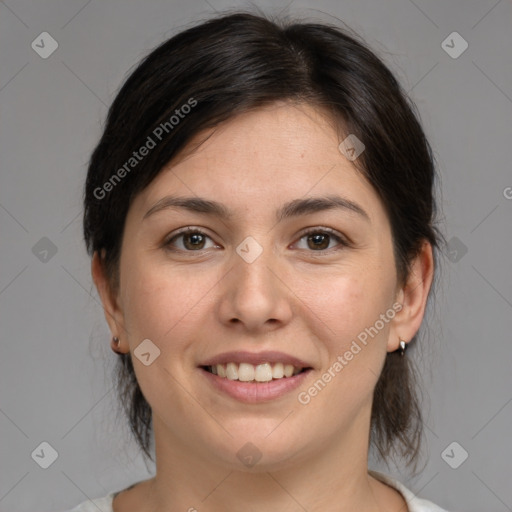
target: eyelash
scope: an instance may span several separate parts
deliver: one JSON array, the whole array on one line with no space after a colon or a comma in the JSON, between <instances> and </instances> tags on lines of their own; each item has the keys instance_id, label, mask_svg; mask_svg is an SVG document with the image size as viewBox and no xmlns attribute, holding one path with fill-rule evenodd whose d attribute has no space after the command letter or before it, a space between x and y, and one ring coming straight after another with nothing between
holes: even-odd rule
<instances>
[{"instance_id":1,"label":"eyelash","mask_svg":"<svg viewBox=\"0 0 512 512\"><path fill-rule=\"evenodd\" d=\"M338 242L338 247L327 249L311 250L307 251L316 256L320 256L332 254L334 252L350 246L348 240L343 237L334 230L326 227L319 228L313 228L306 231L301 234L298 240L299 241L311 234L327 234ZM189 226L180 230L171 237L165 240L162 247L171 252L192 253L202 253L208 249L201 249L196 251L179 249L172 248L172 243L181 236L192 233L201 235L211 239L209 235L200 229Z\"/></svg>"}]
</instances>

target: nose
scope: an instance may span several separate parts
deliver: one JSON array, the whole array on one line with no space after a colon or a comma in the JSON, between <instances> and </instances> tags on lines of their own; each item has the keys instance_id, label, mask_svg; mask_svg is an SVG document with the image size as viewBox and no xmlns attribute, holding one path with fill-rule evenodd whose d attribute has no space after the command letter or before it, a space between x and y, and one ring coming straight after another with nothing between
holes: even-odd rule
<instances>
[{"instance_id":1,"label":"nose","mask_svg":"<svg viewBox=\"0 0 512 512\"><path fill-rule=\"evenodd\" d=\"M293 294L287 284L285 272L270 249L264 249L260 256L254 261L249 263L235 253L234 258L234 264L223 280L221 295L218 312L220 318L223 323L232 327L236 325L239 329L252 332L273 330L281 327L289 322L292 316L292 307L291 302Z\"/></svg>"}]
</instances>

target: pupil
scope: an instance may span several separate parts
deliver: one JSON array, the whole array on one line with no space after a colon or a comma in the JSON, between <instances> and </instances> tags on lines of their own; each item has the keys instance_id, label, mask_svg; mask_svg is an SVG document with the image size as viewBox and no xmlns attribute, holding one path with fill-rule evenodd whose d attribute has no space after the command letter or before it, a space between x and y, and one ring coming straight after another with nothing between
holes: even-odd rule
<instances>
[{"instance_id":1,"label":"pupil","mask_svg":"<svg viewBox=\"0 0 512 512\"><path fill-rule=\"evenodd\" d=\"M204 244L203 236L200 234L195 233L197 234L190 234L186 235L184 239L185 241L185 245L188 248L192 247L193 248L198 248L202 243Z\"/></svg>"},{"instance_id":2,"label":"pupil","mask_svg":"<svg viewBox=\"0 0 512 512\"><path fill-rule=\"evenodd\" d=\"M308 237L308 241L313 241L314 245L314 248L319 249L323 249L328 247L329 243L329 235L319 234L314 234L316 235L311 235Z\"/></svg>"}]
</instances>

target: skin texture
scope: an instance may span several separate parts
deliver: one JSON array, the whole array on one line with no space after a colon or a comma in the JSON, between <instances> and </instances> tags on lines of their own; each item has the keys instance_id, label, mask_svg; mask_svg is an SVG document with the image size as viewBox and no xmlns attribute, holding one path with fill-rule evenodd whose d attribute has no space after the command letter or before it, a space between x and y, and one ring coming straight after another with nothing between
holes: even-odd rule
<instances>
[{"instance_id":1,"label":"skin texture","mask_svg":"<svg viewBox=\"0 0 512 512\"><path fill-rule=\"evenodd\" d=\"M314 107L283 102L235 117L214 130L201 134L172 162L134 200L128 212L121 251L119 292L114 295L96 253L92 260L92 274L104 306L111 333L121 339L120 352L134 351L143 339L150 339L162 353L149 367L132 357L138 382L153 411L157 476L119 494L114 501L114 512L169 510L221 511L243 509L260 512L270 510L407 511L402 495L367 474L367 462L372 394L388 351L397 350L400 339L409 341L419 329L424 313L433 270L432 248L426 241L405 285L398 285L389 222L377 193L338 149L341 138L327 117ZM211 388L198 365L216 354L233 350L278 350L306 360L313 369L301 388L268 403L244 404ZM374 324L396 302L403 307L306 406L298 402L297 393L308 389L349 347L358 334ZM368 213L369 221L351 210L329 209L276 222L275 212L286 202L307 197L321 197L336 193L358 204ZM223 203L234 215L230 220L179 209L164 209L144 219L146 212L165 195L200 196ZM186 235L178 238L166 249L164 245L180 227L197 227L207 235L200 250L194 249ZM235 250L248 235L254 238L264 250L254 262L246 263ZM347 247L331 236L319 250L303 233L306 227L321 235L327 226L349 241ZM257 464L249 469L237 457L237 451L249 441L263 454Z\"/></svg>"}]
</instances>

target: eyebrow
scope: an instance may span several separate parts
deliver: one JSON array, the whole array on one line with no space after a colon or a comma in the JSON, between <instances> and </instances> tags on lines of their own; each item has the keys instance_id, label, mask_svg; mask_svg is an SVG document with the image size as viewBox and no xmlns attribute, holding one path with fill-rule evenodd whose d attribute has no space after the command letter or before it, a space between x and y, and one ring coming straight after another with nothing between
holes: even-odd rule
<instances>
[{"instance_id":1,"label":"eyebrow","mask_svg":"<svg viewBox=\"0 0 512 512\"><path fill-rule=\"evenodd\" d=\"M358 214L368 222L371 223L368 213L359 205L352 201L337 195L331 195L323 197L317 197L293 200L283 205L276 213L276 221L280 222L286 219L327 210L338 209L354 212ZM166 196L160 200L145 213L143 220L156 213L165 209L182 208L194 213L206 214L218 217L225 220L231 219L236 215L223 204L215 201L199 197L190 197Z\"/></svg>"}]
</instances>

